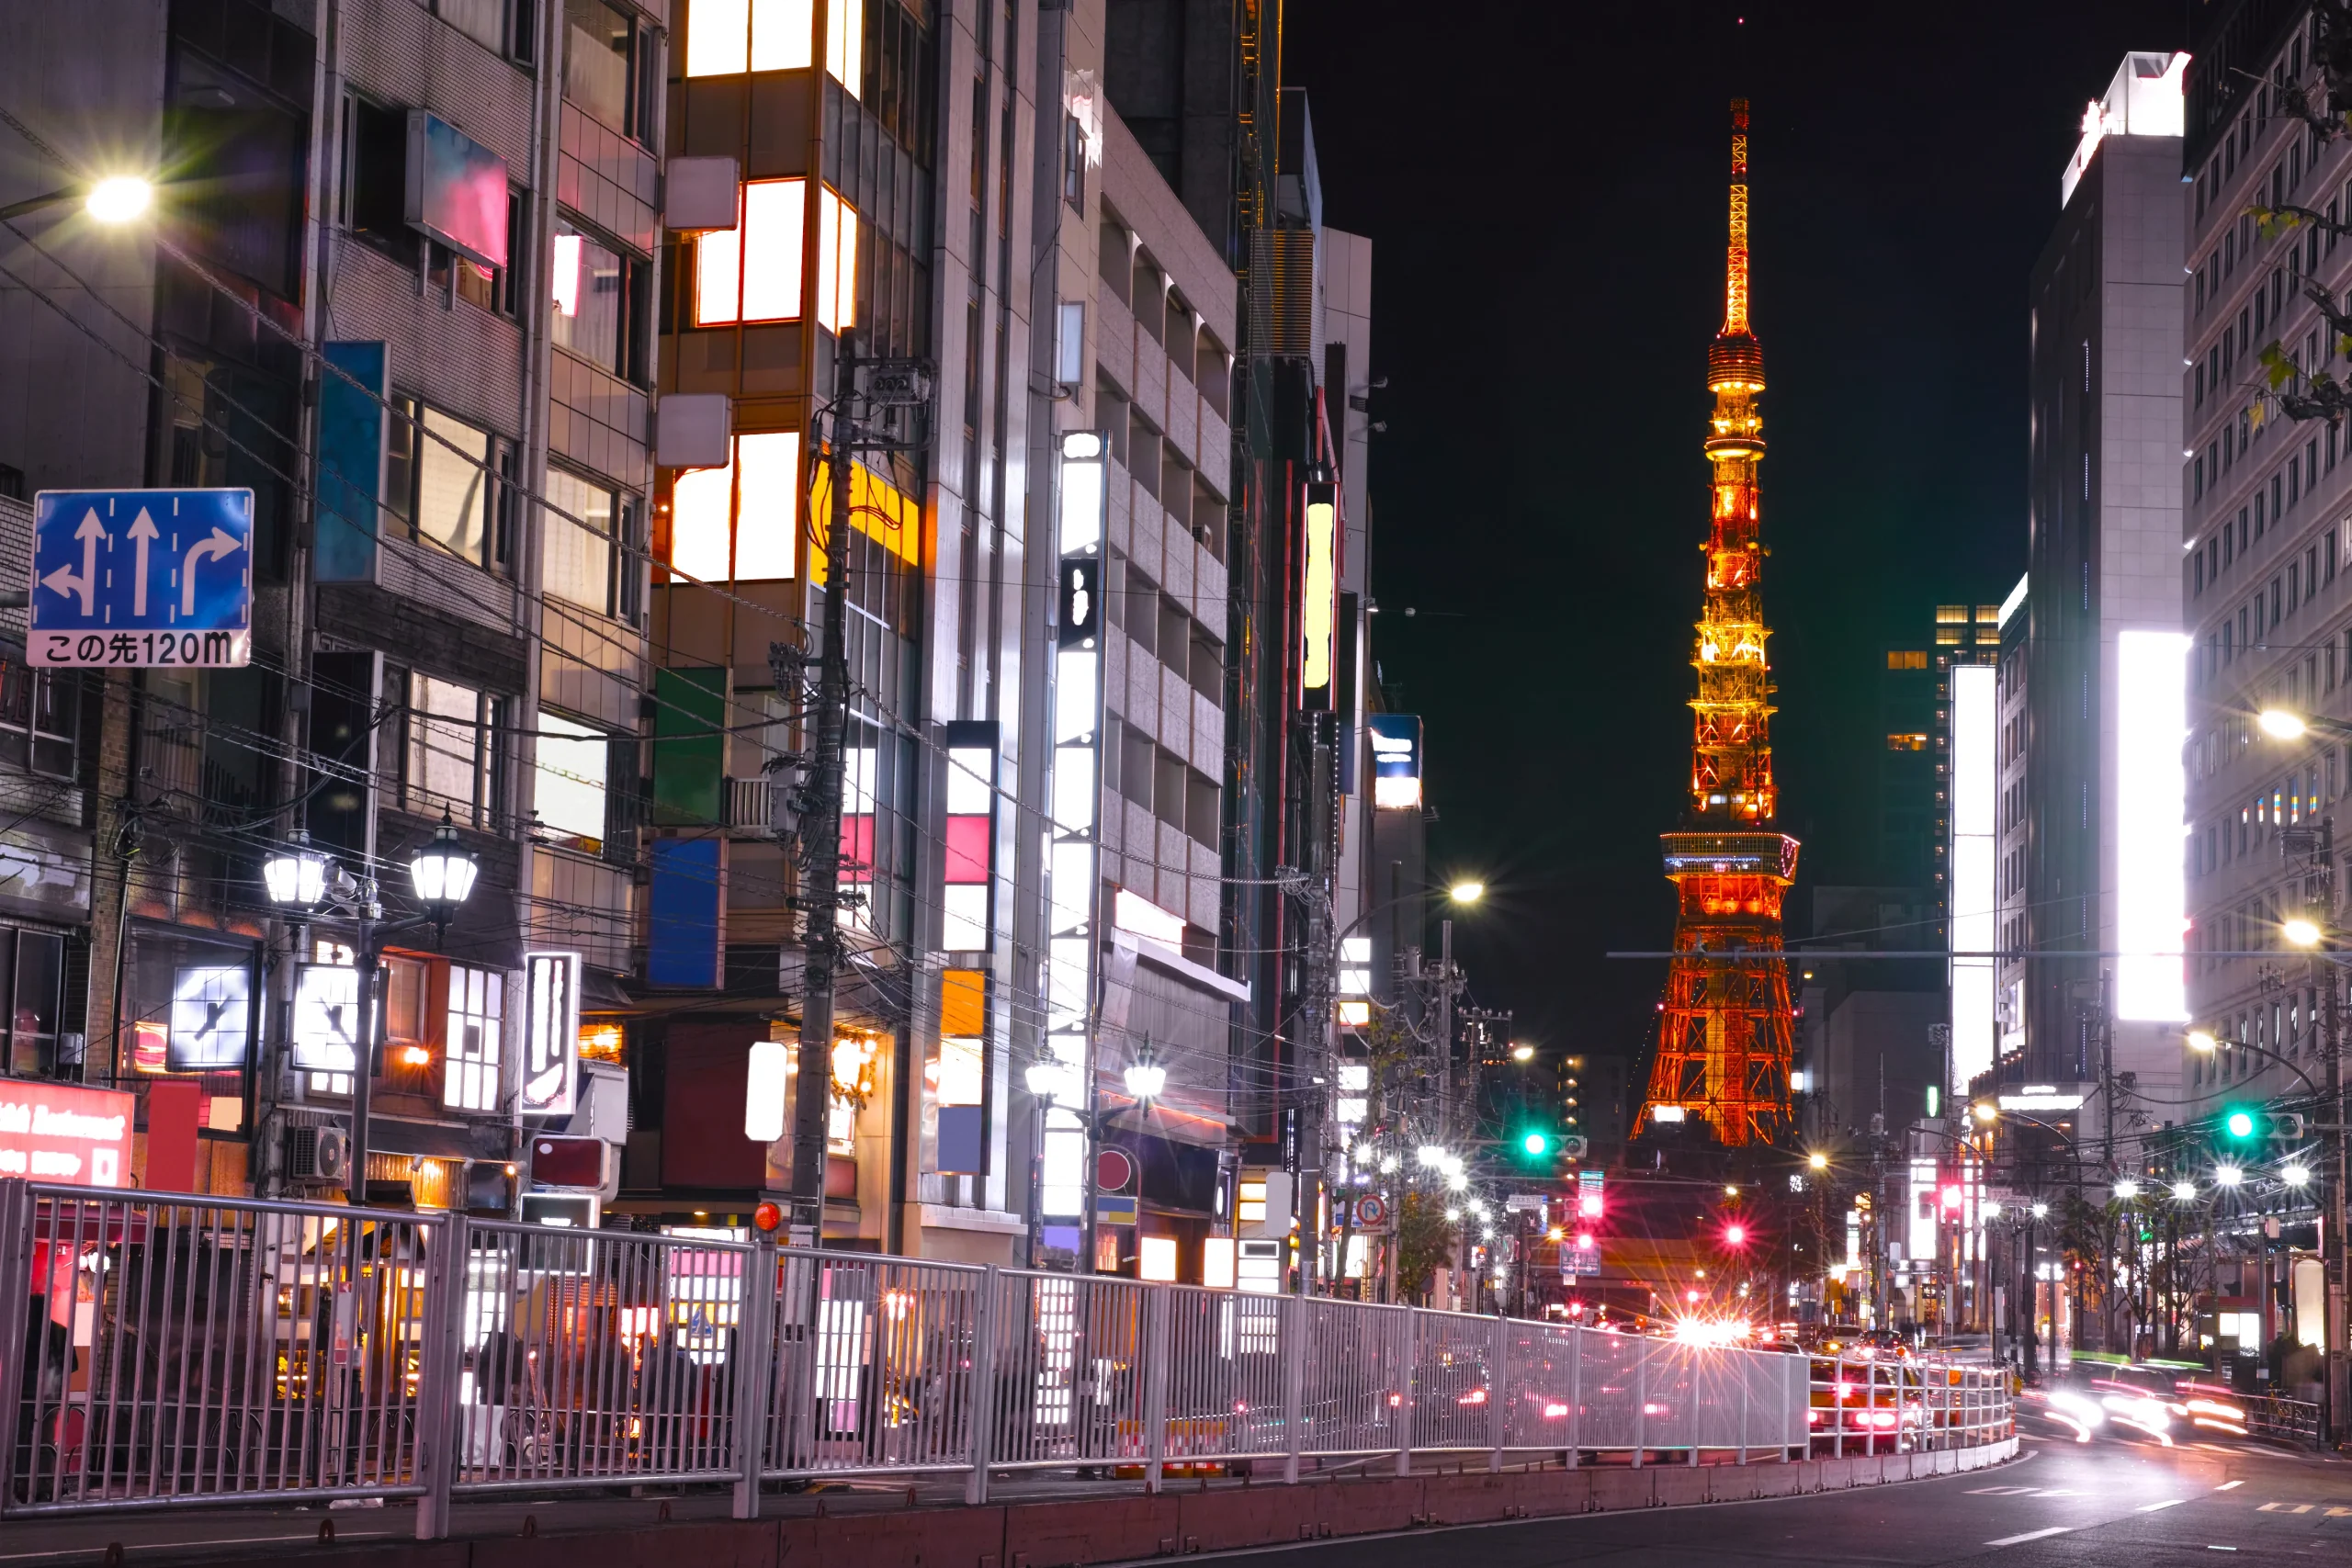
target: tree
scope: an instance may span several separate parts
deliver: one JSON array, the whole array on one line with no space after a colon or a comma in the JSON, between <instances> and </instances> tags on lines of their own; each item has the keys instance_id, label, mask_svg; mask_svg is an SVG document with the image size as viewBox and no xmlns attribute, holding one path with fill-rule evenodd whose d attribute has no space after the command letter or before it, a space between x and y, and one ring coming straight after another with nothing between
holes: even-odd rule
<instances>
[{"instance_id":1,"label":"tree","mask_svg":"<svg viewBox=\"0 0 2352 1568\"><path fill-rule=\"evenodd\" d=\"M1427 1295L1436 1269L1451 1261L1456 1243L1456 1224L1446 1218L1442 1194L1409 1190L1401 1197L1396 1210L1397 1288L1400 1300L1418 1300Z\"/></svg>"}]
</instances>

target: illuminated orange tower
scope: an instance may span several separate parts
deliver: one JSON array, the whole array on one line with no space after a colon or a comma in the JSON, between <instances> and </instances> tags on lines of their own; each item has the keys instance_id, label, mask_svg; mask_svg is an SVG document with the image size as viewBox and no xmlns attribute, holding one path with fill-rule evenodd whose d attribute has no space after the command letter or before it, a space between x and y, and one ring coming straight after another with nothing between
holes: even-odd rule
<instances>
[{"instance_id":1,"label":"illuminated orange tower","mask_svg":"<svg viewBox=\"0 0 2352 1568\"><path fill-rule=\"evenodd\" d=\"M1636 1131L1659 1123L1704 1122L1726 1146L1772 1142L1788 1124L1793 1014L1782 951L1781 907L1797 865L1798 842L1773 829L1777 807L1769 736L1772 692L1761 603L1758 469L1765 449L1756 400L1765 388L1761 350L1748 325L1747 104L1734 101L1724 320L1709 353L1709 384L1716 401L1704 450L1712 469L1713 500L1703 614L1695 629L1696 696L1690 808L1685 829L1661 835L1666 874L1678 891L1678 921L1655 1065Z\"/></svg>"}]
</instances>

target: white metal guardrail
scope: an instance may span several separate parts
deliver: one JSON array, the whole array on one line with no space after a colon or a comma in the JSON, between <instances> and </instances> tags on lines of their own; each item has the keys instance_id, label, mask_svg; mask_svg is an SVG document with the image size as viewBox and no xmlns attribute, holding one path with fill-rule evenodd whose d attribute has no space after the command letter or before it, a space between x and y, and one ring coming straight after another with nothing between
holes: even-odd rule
<instances>
[{"instance_id":1,"label":"white metal guardrail","mask_svg":"<svg viewBox=\"0 0 2352 1568\"><path fill-rule=\"evenodd\" d=\"M511 1490L685 1483L731 1483L739 1517L756 1515L762 1482L833 1476L959 1474L977 1503L998 1473L1065 1470L1158 1480L1211 1465L1296 1480L1305 1462L1390 1463L1406 1474L1415 1454L1553 1455L1696 1463L1710 1450L1737 1461L1988 1443L2010 1435L2008 1392L1997 1371L1846 1361L1414 1309L773 1247L727 1236L582 1231L326 1205L0 1183L0 1516L344 1496L416 1496L420 1538L446 1534L451 1498Z\"/></svg>"}]
</instances>

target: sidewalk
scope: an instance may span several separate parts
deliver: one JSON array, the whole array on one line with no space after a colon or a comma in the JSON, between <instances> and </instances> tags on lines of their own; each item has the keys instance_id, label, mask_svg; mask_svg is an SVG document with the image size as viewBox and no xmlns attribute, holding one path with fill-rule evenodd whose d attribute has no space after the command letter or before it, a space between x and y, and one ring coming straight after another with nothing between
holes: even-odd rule
<instances>
[{"instance_id":1,"label":"sidewalk","mask_svg":"<svg viewBox=\"0 0 2352 1568\"><path fill-rule=\"evenodd\" d=\"M0 1566L251 1560L295 1552L366 1568L1058 1568L1445 1526L1792 1495L1946 1474L1996 1464L2017 1451L2012 1438L1983 1448L1791 1463L1563 1467L1557 1461L1487 1472L1483 1457L1410 1474L1323 1474L1287 1486L1230 1480L1176 1482L1156 1496L1114 1483L1001 1482L1001 1501L972 1508L960 1504L960 1479L914 1486L765 1494L759 1520L731 1520L725 1494L630 1497L569 1495L459 1504L449 1541L414 1542L412 1506L139 1513L9 1521Z\"/></svg>"}]
</instances>

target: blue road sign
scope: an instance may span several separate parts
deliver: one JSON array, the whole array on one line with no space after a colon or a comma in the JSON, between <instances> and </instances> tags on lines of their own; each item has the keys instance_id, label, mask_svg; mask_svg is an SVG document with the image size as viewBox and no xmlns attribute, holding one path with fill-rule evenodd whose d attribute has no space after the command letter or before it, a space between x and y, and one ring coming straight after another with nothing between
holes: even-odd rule
<instances>
[{"instance_id":1,"label":"blue road sign","mask_svg":"<svg viewBox=\"0 0 2352 1568\"><path fill-rule=\"evenodd\" d=\"M43 491L36 495L27 660L36 666L243 668L251 656L254 493L249 488L99 491Z\"/></svg>"}]
</instances>

